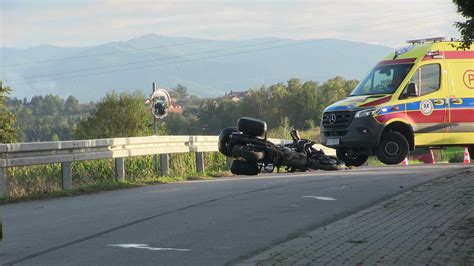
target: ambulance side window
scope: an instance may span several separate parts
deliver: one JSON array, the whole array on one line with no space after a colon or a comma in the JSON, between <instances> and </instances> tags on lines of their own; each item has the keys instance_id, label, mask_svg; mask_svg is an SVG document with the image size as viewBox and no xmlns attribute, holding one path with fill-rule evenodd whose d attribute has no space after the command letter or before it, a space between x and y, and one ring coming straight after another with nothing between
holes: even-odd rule
<instances>
[{"instance_id":1,"label":"ambulance side window","mask_svg":"<svg viewBox=\"0 0 474 266\"><path fill-rule=\"evenodd\" d=\"M440 89L440 76L441 68L439 64L429 64L420 67L414 74L410 80L410 83L416 84L418 88L418 96L422 96L436 91ZM406 95L406 90L402 93Z\"/></svg>"}]
</instances>

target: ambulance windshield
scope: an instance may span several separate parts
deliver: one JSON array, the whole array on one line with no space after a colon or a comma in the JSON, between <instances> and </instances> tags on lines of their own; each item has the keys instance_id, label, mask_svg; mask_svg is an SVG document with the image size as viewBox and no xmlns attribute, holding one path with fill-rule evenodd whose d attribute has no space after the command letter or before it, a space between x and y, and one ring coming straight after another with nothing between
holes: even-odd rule
<instances>
[{"instance_id":1,"label":"ambulance windshield","mask_svg":"<svg viewBox=\"0 0 474 266\"><path fill-rule=\"evenodd\" d=\"M394 93L402 81L403 81L410 70L414 64L394 64L392 65L377 65L357 86L352 92L350 96L370 95L381 94L390 94Z\"/></svg>"}]
</instances>

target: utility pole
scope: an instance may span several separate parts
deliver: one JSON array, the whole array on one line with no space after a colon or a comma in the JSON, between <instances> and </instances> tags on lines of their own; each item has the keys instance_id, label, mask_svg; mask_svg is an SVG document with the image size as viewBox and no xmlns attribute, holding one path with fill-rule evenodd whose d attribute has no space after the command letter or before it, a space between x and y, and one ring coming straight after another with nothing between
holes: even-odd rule
<instances>
[{"instance_id":1,"label":"utility pole","mask_svg":"<svg viewBox=\"0 0 474 266\"><path fill-rule=\"evenodd\" d=\"M158 158L156 154L154 155L153 156L153 168L155 172L155 174L158 170ZM157 119L154 115L153 118L153 135L157 136ZM156 82L153 82L152 85L152 93L155 93L156 91Z\"/></svg>"}]
</instances>

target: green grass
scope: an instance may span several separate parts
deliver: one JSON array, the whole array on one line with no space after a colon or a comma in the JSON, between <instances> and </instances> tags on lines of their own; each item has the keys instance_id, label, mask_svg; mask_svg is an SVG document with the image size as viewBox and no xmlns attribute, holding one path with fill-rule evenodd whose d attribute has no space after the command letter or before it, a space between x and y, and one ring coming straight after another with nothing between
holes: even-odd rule
<instances>
[{"instance_id":1,"label":"green grass","mask_svg":"<svg viewBox=\"0 0 474 266\"><path fill-rule=\"evenodd\" d=\"M125 159L126 179L122 182L116 182L114 174L114 161L110 159L76 162L72 162L72 174L73 188L68 190L61 190L61 164L54 164L20 167L7 168L5 181L6 197L0 199L0 203L7 203L30 200L70 196L93 193L101 191L112 190L158 184L178 182L192 180L207 179L215 177L232 175L228 170L225 156L218 153L204 153L204 160L205 171L201 173L196 173L195 158L194 154L188 153L170 155L169 162L169 175L162 176L153 169L153 156L145 156ZM160 169L159 160L156 169Z\"/></svg>"},{"instance_id":2,"label":"green grass","mask_svg":"<svg viewBox=\"0 0 474 266\"><path fill-rule=\"evenodd\" d=\"M301 138L310 140L314 141L318 143L320 143L320 128L318 127L314 127L316 128L307 129L309 130L300 131Z\"/></svg>"},{"instance_id":3,"label":"green grass","mask_svg":"<svg viewBox=\"0 0 474 266\"><path fill-rule=\"evenodd\" d=\"M462 147L447 147L446 149L442 150L442 160L445 161L452 163L461 162L463 162L464 156L464 148Z\"/></svg>"},{"instance_id":4,"label":"green grass","mask_svg":"<svg viewBox=\"0 0 474 266\"><path fill-rule=\"evenodd\" d=\"M436 163L458 163L463 162L464 154L464 147L449 147L439 150L433 150L434 157ZM379 161L375 156L370 156L367 162L368 165L373 166L383 166L384 164ZM418 164L423 164L423 162L414 158L414 157L410 156L408 162L409 165Z\"/></svg>"}]
</instances>

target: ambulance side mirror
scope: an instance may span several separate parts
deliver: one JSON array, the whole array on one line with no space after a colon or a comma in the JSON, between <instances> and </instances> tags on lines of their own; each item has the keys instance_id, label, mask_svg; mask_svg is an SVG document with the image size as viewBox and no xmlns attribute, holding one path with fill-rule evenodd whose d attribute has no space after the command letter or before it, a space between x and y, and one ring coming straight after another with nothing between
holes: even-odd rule
<instances>
[{"instance_id":1,"label":"ambulance side mirror","mask_svg":"<svg viewBox=\"0 0 474 266\"><path fill-rule=\"evenodd\" d=\"M414 83L409 83L407 88L407 92L406 96L409 97L417 97L418 95L418 88L416 84Z\"/></svg>"}]
</instances>

